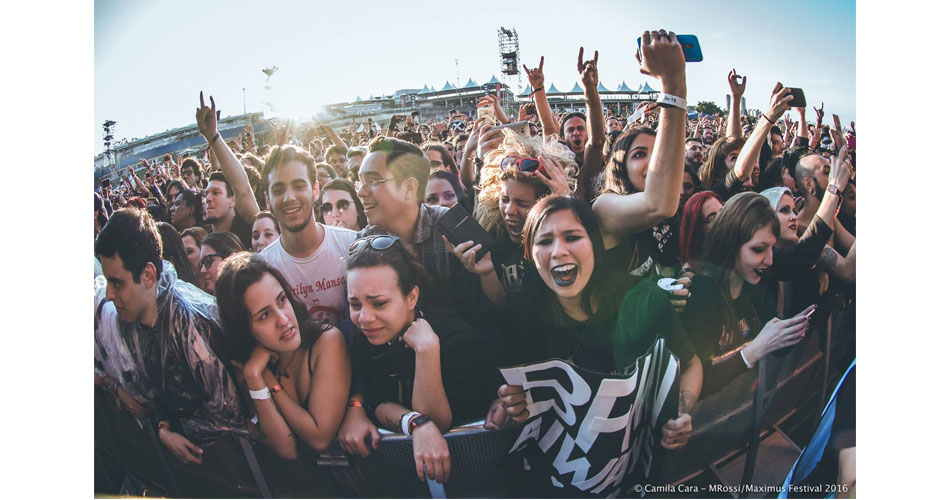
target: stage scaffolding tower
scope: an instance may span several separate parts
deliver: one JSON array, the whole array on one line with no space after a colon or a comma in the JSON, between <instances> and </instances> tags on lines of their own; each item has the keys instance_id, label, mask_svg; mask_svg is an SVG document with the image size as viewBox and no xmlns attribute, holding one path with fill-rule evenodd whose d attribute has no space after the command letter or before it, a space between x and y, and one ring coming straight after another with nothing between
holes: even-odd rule
<instances>
[{"instance_id":1,"label":"stage scaffolding tower","mask_svg":"<svg viewBox=\"0 0 950 500\"><path fill-rule=\"evenodd\" d=\"M514 108L514 102L510 102L509 96L514 96L521 91L522 82L521 78L520 49L517 31L513 28L508 29L501 26L498 30L498 41L499 53L502 77L502 81L507 87L509 92L502 92L502 105L506 112L510 112L509 108Z\"/></svg>"}]
</instances>

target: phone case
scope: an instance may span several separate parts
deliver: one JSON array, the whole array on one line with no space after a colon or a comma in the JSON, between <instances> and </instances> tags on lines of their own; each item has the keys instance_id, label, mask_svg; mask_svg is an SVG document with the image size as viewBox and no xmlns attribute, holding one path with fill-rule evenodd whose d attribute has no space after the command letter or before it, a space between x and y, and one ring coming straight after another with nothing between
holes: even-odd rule
<instances>
[{"instance_id":1,"label":"phone case","mask_svg":"<svg viewBox=\"0 0 950 500\"><path fill-rule=\"evenodd\" d=\"M685 62L700 62L704 59L697 35L681 34L676 34L677 39L681 45L684 53ZM638 53L640 53L642 42L642 37L637 38Z\"/></svg>"},{"instance_id":2,"label":"phone case","mask_svg":"<svg viewBox=\"0 0 950 500\"><path fill-rule=\"evenodd\" d=\"M482 247L476 254L476 261L481 259L491 248L495 242L494 238L482 228L474 219L461 205L456 204L438 220L437 225L440 230L454 246L467 241L474 241L476 245L481 243Z\"/></svg>"}]
</instances>

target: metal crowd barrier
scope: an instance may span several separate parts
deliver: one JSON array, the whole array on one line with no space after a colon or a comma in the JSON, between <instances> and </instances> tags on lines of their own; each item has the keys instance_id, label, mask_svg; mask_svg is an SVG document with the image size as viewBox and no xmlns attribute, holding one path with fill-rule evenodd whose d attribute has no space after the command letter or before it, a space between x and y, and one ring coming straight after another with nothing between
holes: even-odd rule
<instances>
[{"instance_id":1,"label":"metal crowd barrier","mask_svg":"<svg viewBox=\"0 0 950 500\"><path fill-rule=\"evenodd\" d=\"M445 435L452 458L451 478L443 485L417 480L410 437L385 432L378 448L365 458L347 455L336 443L326 452L318 453L299 441L296 461L282 460L262 444L227 437L208 444L203 443L205 466L183 465L159 443L152 420L138 420L116 407L113 397L103 390L96 390L95 445L96 465L100 470L110 464L112 473L97 473L97 490L116 486L110 477L124 475L129 492L179 497L302 498L324 497L397 498L500 498L508 495L502 465L518 431L488 431L479 423L453 429ZM686 448L661 454L661 479L670 484L679 484L713 469L727 457L746 456L741 471L741 482L749 485L756 470L756 453L760 437L794 412L803 409L802 401L816 396L819 406L823 401L818 394L826 390L836 346L853 340L854 330L840 331L842 309L836 308L829 316L826 327L831 335L816 330L788 352L768 356L720 391L699 401L692 412L693 433Z\"/></svg>"}]
</instances>

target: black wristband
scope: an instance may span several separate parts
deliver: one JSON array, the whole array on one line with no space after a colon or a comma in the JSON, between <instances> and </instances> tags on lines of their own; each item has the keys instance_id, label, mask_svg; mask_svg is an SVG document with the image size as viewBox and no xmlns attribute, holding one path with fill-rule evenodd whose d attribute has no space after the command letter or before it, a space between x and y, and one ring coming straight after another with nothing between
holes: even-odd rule
<instances>
[{"instance_id":1,"label":"black wristband","mask_svg":"<svg viewBox=\"0 0 950 500\"><path fill-rule=\"evenodd\" d=\"M214 144L216 140L220 139L220 132L216 132L215 136L208 142L209 145L213 145Z\"/></svg>"}]
</instances>

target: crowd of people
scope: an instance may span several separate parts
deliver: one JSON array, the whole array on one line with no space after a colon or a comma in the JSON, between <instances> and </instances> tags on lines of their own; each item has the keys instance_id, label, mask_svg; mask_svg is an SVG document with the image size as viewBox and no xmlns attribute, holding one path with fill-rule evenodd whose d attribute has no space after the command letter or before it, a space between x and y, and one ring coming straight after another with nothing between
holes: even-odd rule
<instances>
[{"instance_id":1,"label":"crowd of people","mask_svg":"<svg viewBox=\"0 0 950 500\"><path fill-rule=\"evenodd\" d=\"M214 99L201 93L194 119L208 146L204 154L143 163L144 180L130 167L116 187L105 180L95 194L95 383L114 393L122 408L137 416L156 415L160 442L184 463L199 463L217 435L236 434L262 441L281 457L294 460L301 445L324 451L336 440L347 453L368 457L380 443L379 427L411 436L417 476L443 482L451 476L452 458L443 434L454 426L482 420L488 430L522 425L530 416L524 387L506 384L497 369L555 358L594 372L623 374L661 335L680 365L677 414L663 424L658 445L673 450L689 443L692 408L768 356L801 342L813 324L828 314L831 292L854 293L856 249L855 131L825 125L823 106L810 124L806 108L791 108L792 91L776 82L766 110L756 117L739 114L746 79L732 71L724 79L732 96L727 114L687 117L686 63L676 36L662 30L643 33L639 71L660 81L660 98L623 113L605 112L598 93L598 53L588 60L580 49L577 66L587 111L555 114L545 95L543 57L536 68L524 68L533 92L516 117L507 116L494 93L479 99L477 114L451 112L432 120L395 115L386 128L370 121L338 131L324 124L304 130L278 124L269 138L256 137L251 127L232 141L220 136ZM437 222L456 204L472 216L494 242L451 242Z\"/></svg>"}]
</instances>

